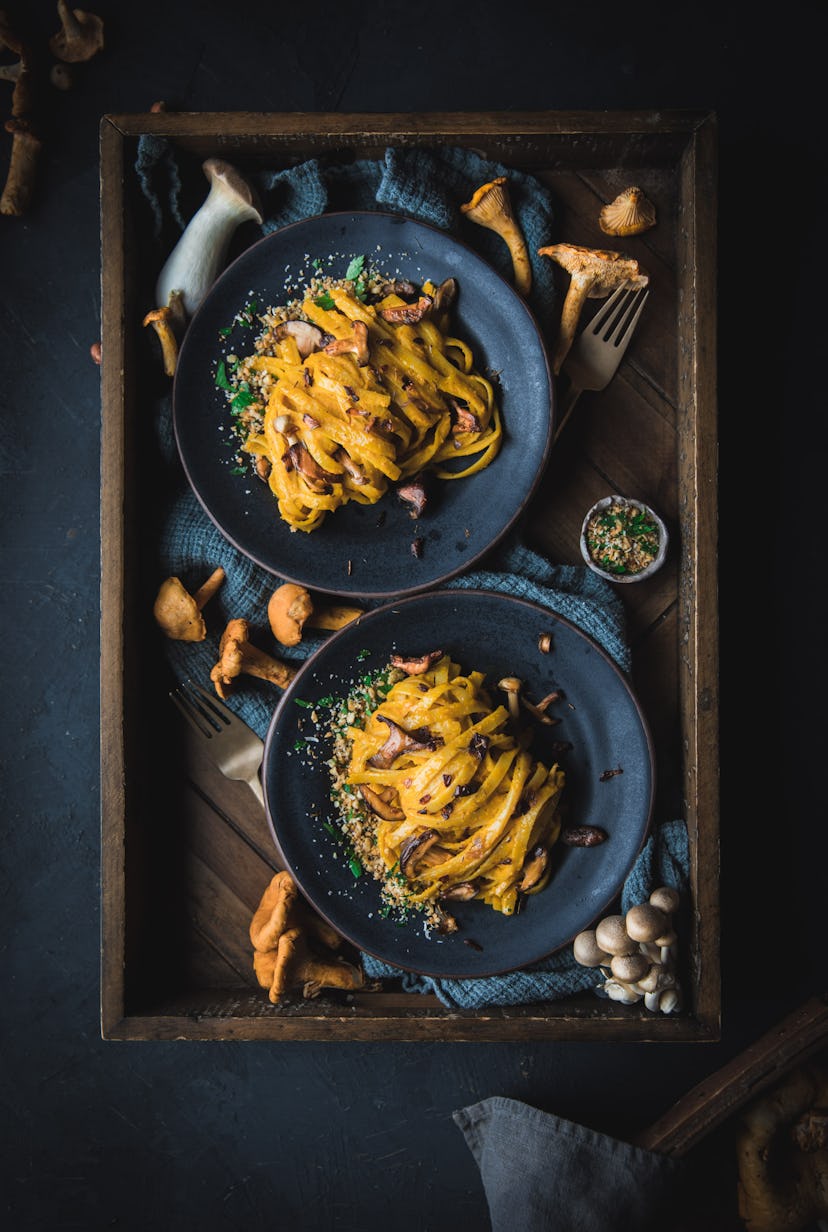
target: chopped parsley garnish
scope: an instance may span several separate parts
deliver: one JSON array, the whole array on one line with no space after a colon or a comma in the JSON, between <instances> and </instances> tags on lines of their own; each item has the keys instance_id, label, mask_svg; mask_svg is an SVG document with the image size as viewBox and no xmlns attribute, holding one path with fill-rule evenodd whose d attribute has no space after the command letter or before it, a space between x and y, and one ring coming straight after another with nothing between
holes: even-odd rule
<instances>
[{"instance_id":1,"label":"chopped parsley garnish","mask_svg":"<svg viewBox=\"0 0 828 1232\"><path fill-rule=\"evenodd\" d=\"M365 260L364 254L353 258L349 264L344 277L348 280L356 280L363 271Z\"/></svg>"},{"instance_id":2,"label":"chopped parsley garnish","mask_svg":"<svg viewBox=\"0 0 828 1232\"><path fill-rule=\"evenodd\" d=\"M315 298L314 303L319 307L325 310L329 310L335 308L335 302L332 296L327 293L323 293Z\"/></svg>"},{"instance_id":3,"label":"chopped parsley garnish","mask_svg":"<svg viewBox=\"0 0 828 1232\"><path fill-rule=\"evenodd\" d=\"M357 661L361 662L370 657L371 651L368 649L363 649L358 653L357 657Z\"/></svg>"},{"instance_id":4,"label":"chopped parsley garnish","mask_svg":"<svg viewBox=\"0 0 828 1232\"><path fill-rule=\"evenodd\" d=\"M218 363L215 381L216 387L229 391L233 388L227 376L226 365L223 360Z\"/></svg>"}]
</instances>

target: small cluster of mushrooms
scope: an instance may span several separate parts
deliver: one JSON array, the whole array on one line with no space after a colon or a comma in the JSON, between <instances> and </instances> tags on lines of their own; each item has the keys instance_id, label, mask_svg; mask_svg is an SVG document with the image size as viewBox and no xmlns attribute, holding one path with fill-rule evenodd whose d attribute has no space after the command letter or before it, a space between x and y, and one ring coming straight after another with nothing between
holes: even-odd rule
<instances>
[{"instance_id":1,"label":"small cluster of mushrooms","mask_svg":"<svg viewBox=\"0 0 828 1232\"><path fill-rule=\"evenodd\" d=\"M33 192L37 165L42 147L41 94L42 58L39 51L21 31L13 28L6 13L0 10L0 47L18 58L15 62L0 64L0 80L13 82L12 115L4 124L5 131L12 135L12 148L6 181L0 200L0 214L18 216L27 212ZM65 90L72 88L75 65L92 59L104 46L103 21L96 14L73 8L64 0L58 0L57 6L60 28L48 41L48 49L54 60L49 71L49 81L56 89Z\"/></svg>"},{"instance_id":2,"label":"small cluster of mushrooms","mask_svg":"<svg viewBox=\"0 0 828 1232\"><path fill-rule=\"evenodd\" d=\"M648 902L631 906L624 915L614 914L605 917L592 929L581 931L573 941L573 955L580 965L601 970L601 980L596 990L612 1000L629 1005L643 1001L645 1008L651 1012L673 1013L681 1009L682 997L676 973L677 935L673 927L673 916L680 903L679 892L673 887L662 886L652 890Z\"/></svg>"},{"instance_id":3,"label":"small cluster of mushrooms","mask_svg":"<svg viewBox=\"0 0 828 1232\"><path fill-rule=\"evenodd\" d=\"M206 198L189 222L163 266L155 287L155 305L143 318L144 327L152 325L159 338L165 375L174 376L180 341L189 320L222 269L233 234L245 222L263 223L262 206L255 189L236 167L221 159L209 158L201 165L210 187ZM623 285L632 290L648 285L648 276L634 259L619 252L560 242L538 248L538 254L550 258L568 274L570 279L562 311L560 327L552 359L553 370L557 375L573 341L586 298L604 298ZM507 176L500 175L478 187L460 209L463 218L500 236L510 252L515 290L527 297L532 288L532 268L527 244L513 206ZM655 208L638 186L630 186L601 208L598 223L605 234L622 237L640 234L656 224Z\"/></svg>"},{"instance_id":4,"label":"small cluster of mushrooms","mask_svg":"<svg viewBox=\"0 0 828 1232\"><path fill-rule=\"evenodd\" d=\"M211 680L218 696L224 699L232 692L241 676L246 675L262 679L284 690L296 674L296 668L253 644L250 639L250 623L244 618L235 617L227 621L219 643L218 659L211 672ZM342 604L317 605L308 590L299 584L283 582L270 596L267 609L268 623L277 642L286 647L297 646L302 639L304 627L330 631L340 629L363 614L363 608ZM219 565L198 589L191 593L178 576L167 577L160 585L153 604L153 614L157 625L168 639L189 642L204 642L208 632L203 609L225 581L226 571Z\"/></svg>"},{"instance_id":5,"label":"small cluster of mushrooms","mask_svg":"<svg viewBox=\"0 0 828 1232\"><path fill-rule=\"evenodd\" d=\"M561 315L560 327L552 359L553 372L558 374L574 340L578 323L587 298L604 298L621 286L633 291L649 284L648 275L641 269L637 260L615 251L565 243L558 243L538 248L538 254L550 258L568 274L570 279ZM512 260L514 285L520 294L527 295L532 287L532 272L527 246L512 206L506 176L499 176L478 188L470 200L461 206L461 212L468 219L498 234L508 247ZM640 234L656 224L656 209L637 185L625 189L600 210L598 222L602 231L611 236L625 237Z\"/></svg>"},{"instance_id":6,"label":"small cluster of mushrooms","mask_svg":"<svg viewBox=\"0 0 828 1232\"><path fill-rule=\"evenodd\" d=\"M340 935L304 902L293 879L287 871L279 871L270 881L251 920L249 934L253 949L253 968L259 985L266 990L271 1004L279 1004L290 991L301 989L304 999L316 997L324 988L351 991L366 987L365 974L359 966L349 962L338 952L343 943Z\"/></svg>"}]
</instances>

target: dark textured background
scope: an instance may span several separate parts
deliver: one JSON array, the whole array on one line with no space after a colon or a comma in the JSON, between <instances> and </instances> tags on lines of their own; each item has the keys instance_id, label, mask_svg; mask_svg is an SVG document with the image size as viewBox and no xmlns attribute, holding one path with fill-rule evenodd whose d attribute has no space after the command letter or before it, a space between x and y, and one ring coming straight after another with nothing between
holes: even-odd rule
<instances>
[{"instance_id":1,"label":"dark textured background","mask_svg":"<svg viewBox=\"0 0 828 1232\"><path fill-rule=\"evenodd\" d=\"M3 646L2 930L1 1208L11 1229L350 1229L425 1232L487 1228L486 1204L476 1167L450 1112L490 1094L508 1095L608 1132L631 1134L825 984L825 610L817 585L825 559L822 502L826 481L823 283L825 196L825 7L795 1L764 17L753 5L575 4L364 1L353 6L96 0L108 34L105 52L79 70L74 90L53 96L36 200L25 219L0 218L0 359ZM176 110L368 111L689 108L717 111L720 137L720 390L723 1034L716 1045L103 1043L99 1031L99 792L98 788L99 376L88 349L100 335L98 128L103 113L144 112L159 98ZM5 6L45 39L58 28L52 0ZM9 114L10 85L1 81L2 116Z\"/></svg>"}]
</instances>

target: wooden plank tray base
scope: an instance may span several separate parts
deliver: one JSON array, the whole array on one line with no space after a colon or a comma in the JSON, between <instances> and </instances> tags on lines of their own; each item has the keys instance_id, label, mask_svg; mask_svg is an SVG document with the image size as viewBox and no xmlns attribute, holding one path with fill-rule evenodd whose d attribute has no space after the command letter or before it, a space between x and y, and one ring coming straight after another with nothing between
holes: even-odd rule
<instances>
[{"instance_id":1,"label":"wooden plank tray base","mask_svg":"<svg viewBox=\"0 0 828 1232\"><path fill-rule=\"evenodd\" d=\"M101 1031L106 1039L554 1040L715 1041L720 1035L718 928L718 621L716 575L716 121L710 112L401 114L150 114L104 117L101 124L102 291L101 690L102 890ZM291 166L308 158L380 157L391 145L462 145L544 180L558 203L555 241L610 247L596 220L600 206L629 184L639 184L658 208L656 229L622 244L651 273L651 299L632 348L607 391L584 396L555 449L526 521L531 544L557 563L580 563L577 538L584 509L612 490L654 503L669 522L675 547L667 564L651 583L619 588L629 621L635 687L653 729L658 768L656 819L686 818L692 854L690 932L683 938L685 1007L671 1017L585 995L533 1006L472 1012L449 1012L436 997L403 992L394 980L377 991L325 996L274 1007L254 981L248 923L276 863L265 820L248 788L225 781L188 741L166 697L169 688L150 615L157 582L146 528L152 525L153 455L146 408L159 393L157 356L140 324L153 299L147 209L132 169L140 135L165 137L199 176L202 159L217 154L246 171Z\"/></svg>"}]
</instances>

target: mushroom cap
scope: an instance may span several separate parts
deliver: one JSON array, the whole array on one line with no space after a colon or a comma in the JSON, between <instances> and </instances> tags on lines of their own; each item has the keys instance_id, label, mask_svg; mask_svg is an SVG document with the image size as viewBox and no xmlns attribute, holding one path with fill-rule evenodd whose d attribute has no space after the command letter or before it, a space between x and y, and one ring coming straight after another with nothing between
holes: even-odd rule
<instances>
[{"instance_id":1,"label":"mushroom cap","mask_svg":"<svg viewBox=\"0 0 828 1232\"><path fill-rule=\"evenodd\" d=\"M296 646L302 640L303 626L313 611L313 602L307 589L295 583L284 583L273 592L268 604L268 620L274 636L283 646Z\"/></svg>"},{"instance_id":2,"label":"mushroom cap","mask_svg":"<svg viewBox=\"0 0 828 1232\"><path fill-rule=\"evenodd\" d=\"M611 956L633 954L638 948L637 943L629 935L626 929L624 915L610 915L601 920L597 926L595 932L597 945Z\"/></svg>"},{"instance_id":3,"label":"mushroom cap","mask_svg":"<svg viewBox=\"0 0 828 1232\"><path fill-rule=\"evenodd\" d=\"M635 983L647 974L651 964L648 958L640 951L633 953L613 956L610 964L612 973L615 978L626 983Z\"/></svg>"},{"instance_id":4,"label":"mushroom cap","mask_svg":"<svg viewBox=\"0 0 828 1232\"><path fill-rule=\"evenodd\" d=\"M156 622L169 639L191 642L204 640L207 632L204 618L194 598L186 589L178 577L173 576L167 579L161 584L154 603L153 612Z\"/></svg>"},{"instance_id":5,"label":"mushroom cap","mask_svg":"<svg viewBox=\"0 0 828 1232\"><path fill-rule=\"evenodd\" d=\"M461 212L484 226L499 222L504 217L511 219L512 213L507 176L498 176L477 188L470 200L460 206Z\"/></svg>"},{"instance_id":6,"label":"mushroom cap","mask_svg":"<svg viewBox=\"0 0 828 1232\"><path fill-rule=\"evenodd\" d=\"M603 232L609 235L622 237L640 234L654 226L656 221L656 209L638 186L632 186L622 191L614 200L603 207L599 214L599 224Z\"/></svg>"},{"instance_id":7,"label":"mushroom cap","mask_svg":"<svg viewBox=\"0 0 828 1232\"><path fill-rule=\"evenodd\" d=\"M657 942L657 939L667 932L669 928L669 921L663 912L649 903L632 906L626 914L625 921L628 934L637 942Z\"/></svg>"},{"instance_id":8,"label":"mushroom cap","mask_svg":"<svg viewBox=\"0 0 828 1232\"><path fill-rule=\"evenodd\" d=\"M611 955L600 947L597 942L595 930L589 929L583 931L576 936L573 942L573 955L576 961L581 965L588 967L606 966L610 964Z\"/></svg>"},{"instance_id":9,"label":"mushroom cap","mask_svg":"<svg viewBox=\"0 0 828 1232\"><path fill-rule=\"evenodd\" d=\"M662 911L666 915L671 915L678 909L680 902L680 895L678 890L672 887L663 886L655 889L651 894L649 898L650 904Z\"/></svg>"}]
</instances>

